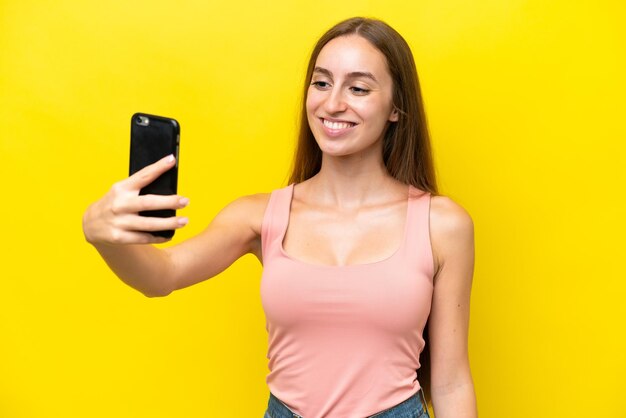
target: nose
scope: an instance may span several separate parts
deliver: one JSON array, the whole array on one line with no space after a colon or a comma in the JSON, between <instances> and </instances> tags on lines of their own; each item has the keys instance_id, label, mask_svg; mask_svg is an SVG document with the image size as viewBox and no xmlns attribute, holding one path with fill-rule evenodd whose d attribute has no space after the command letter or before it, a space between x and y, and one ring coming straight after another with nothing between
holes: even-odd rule
<instances>
[{"instance_id":1,"label":"nose","mask_svg":"<svg viewBox=\"0 0 626 418\"><path fill-rule=\"evenodd\" d=\"M337 88L332 88L328 93L324 105L324 110L330 114L334 114L343 112L347 109L347 105L344 99L341 89Z\"/></svg>"}]
</instances>

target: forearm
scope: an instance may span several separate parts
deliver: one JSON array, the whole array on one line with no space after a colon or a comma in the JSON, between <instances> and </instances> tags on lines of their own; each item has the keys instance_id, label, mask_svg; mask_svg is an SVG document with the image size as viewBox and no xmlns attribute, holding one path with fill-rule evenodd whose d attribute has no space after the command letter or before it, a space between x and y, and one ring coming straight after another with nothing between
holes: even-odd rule
<instances>
[{"instance_id":1,"label":"forearm","mask_svg":"<svg viewBox=\"0 0 626 418\"><path fill-rule=\"evenodd\" d=\"M94 246L112 271L125 283L149 297L164 296L170 293L173 289L171 277L171 263L166 252L150 245L113 245L99 244Z\"/></svg>"},{"instance_id":2,"label":"forearm","mask_svg":"<svg viewBox=\"0 0 626 418\"><path fill-rule=\"evenodd\" d=\"M435 418L477 418L477 408L474 387L472 381L464 384L452 387L448 387L432 388L432 401L435 414Z\"/></svg>"}]
</instances>

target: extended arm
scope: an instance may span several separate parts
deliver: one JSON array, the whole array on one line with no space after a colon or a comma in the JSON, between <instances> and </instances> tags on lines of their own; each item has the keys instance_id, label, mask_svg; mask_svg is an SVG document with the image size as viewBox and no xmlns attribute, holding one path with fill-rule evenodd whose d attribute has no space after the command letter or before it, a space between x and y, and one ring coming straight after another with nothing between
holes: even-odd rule
<instances>
[{"instance_id":1,"label":"extended arm","mask_svg":"<svg viewBox=\"0 0 626 418\"><path fill-rule=\"evenodd\" d=\"M244 254L251 252L260 256L260 231L263 213L267 199L265 194L240 198L223 209L202 233L177 245L164 249L160 249L148 244L163 242L167 240L142 231L155 231L180 228L186 224L186 217L159 218L138 216L138 211L162 209L179 209L187 205L187 199L177 196L139 196L139 190L174 165L174 158L165 158L160 161L115 184L107 194L88 208L83 217L83 228L87 241L94 245L113 272L124 282L148 296L164 296L176 290L215 276Z\"/></svg>"}]
</instances>

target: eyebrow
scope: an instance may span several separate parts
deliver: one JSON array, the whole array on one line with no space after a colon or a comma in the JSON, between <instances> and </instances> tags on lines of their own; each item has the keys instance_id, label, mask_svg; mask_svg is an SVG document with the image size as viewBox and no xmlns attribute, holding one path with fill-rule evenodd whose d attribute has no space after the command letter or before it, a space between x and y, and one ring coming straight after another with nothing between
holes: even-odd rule
<instances>
[{"instance_id":1,"label":"eyebrow","mask_svg":"<svg viewBox=\"0 0 626 418\"><path fill-rule=\"evenodd\" d=\"M348 73L348 78L358 78L362 77L372 79L373 81L378 83L378 81L375 76L371 73L370 72L358 71L354 71L356 72L352 72ZM315 67L313 73L320 73L329 77L329 78L333 78L333 75L331 71L322 67Z\"/></svg>"}]
</instances>

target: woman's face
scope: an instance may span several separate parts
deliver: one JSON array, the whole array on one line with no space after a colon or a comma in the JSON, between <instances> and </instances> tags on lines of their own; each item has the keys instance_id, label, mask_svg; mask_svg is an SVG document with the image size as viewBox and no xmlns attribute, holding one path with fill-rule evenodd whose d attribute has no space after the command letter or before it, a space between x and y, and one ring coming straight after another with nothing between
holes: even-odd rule
<instances>
[{"instance_id":1,"label":"woman's face","mask_svg":"<svg viewBox=\"0 0 626 418\"><path fill-rule=\"evenodd\" d=\"M348 35L333 39L322 48L316 62L306 101L307 116L310 128L323 153L335 156L344 156L371 150L382 153L382 140L389 122L398 121L398 115L392 103L393 82L384 55L367 40L357 35Z\"/></svg>"}]
</instances>

